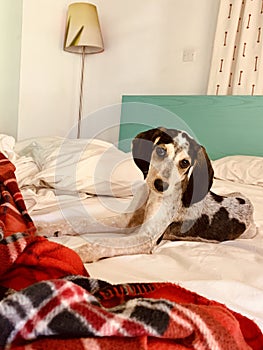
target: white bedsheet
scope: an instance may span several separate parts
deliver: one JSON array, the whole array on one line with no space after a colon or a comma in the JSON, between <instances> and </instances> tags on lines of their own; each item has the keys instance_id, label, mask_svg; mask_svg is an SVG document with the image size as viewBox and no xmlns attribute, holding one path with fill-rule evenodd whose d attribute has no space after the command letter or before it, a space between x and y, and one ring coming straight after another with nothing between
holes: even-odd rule
<instances>
[{"instance_id":1,"label":"white bedsheet","mask_svg":"<svg viewBox=\"0 0 263 350\"><path fill-rule=\"evenodd\" d=\"M216 244L212 243L181 241L176 242L162 241L150 255L140 255L124 256L109 258L85 265L91 276L114 283L133 282L146 282L161 281L177 283L208 298L216 300L225 304L230 308L251 318L263 329L263 196L262 175L263 159L247 160L246 169L251 164L251 169L246 172L246 181L240 181L243 171L240 160L230 163L226 169L226 161L220 161L216 174L220 179L214 181L213 190L217 193L241 192L252 200L255 211L254 216L258 232L254 239L240 239ZM32 140L16 145L13 139L4 135L0 135L0 150L17 166L17 177L27 206L33 220L51 222L69 216L80 216L87 213L94 217L102 217L115 215L129 204L131 198L112 198L108 196L95 197L87 194L83 191L77 192L64 190L59 182L56 195L50 184L44 182L56 179L47 164L40 165L37 157L46 150L45 142L56 146L62 143L60 139L53 143L52 140L40 140L36 145ZM130 159L121 155L118 150L113 149L111 154L125 167L121 167L119 172L114 172L114 179L115 191L119 190L118 183L119 179L126 180L127 162L132 166ZM65 236L52 239L73 249L83 244L83 238L79 236ZM130 172L131 176L121 189L121 193L128 193L140 177L134 166ZM108 144L99 142L102 152L108 152ZM80 172L81 180L86 181L84 172ZM254 170L255 161L258 165L257 174ZM108 190L107 186L99 188L104 192ZM253 184L246 183L253 178ZM111 162L112 160L107 153L107 159ZM130 182L130 188L127 192L127 186ZM36 186L36 179L41 180ZM68 178L69 182L76 179ZM58 150L54 149L55 156ZM51 183L56 187L57 183ZM41 160L45 160L44 155Z\"/></svg>"},{"instance_id":2,"label":"white bedsheet","mask_svg":"<svg viewBox=\"0 0 263 350\"><path fill-rule=\"evenodd\" d=\"M263 329L263 187L259 186L242 184L224 180L215 180L213 190L218 193L226 193L240 191L251 199L254 205L255 211L254 215L258 233L253 239L240 239L216 244L212 243L176 241L178 242L163 241L157 246L151 255L140 255L124 256L109 258L85 265L91 276L114 283L166 281L178 283L182 286L209 298L223 303L233 310L241 313L254 320ZM89 198L86 204L98 215L111 215L110 211L102 205L98 198ZM74 249L83 244L83 238L80 236L52 238L56 241Z\"/></svg>"}]
</instances>

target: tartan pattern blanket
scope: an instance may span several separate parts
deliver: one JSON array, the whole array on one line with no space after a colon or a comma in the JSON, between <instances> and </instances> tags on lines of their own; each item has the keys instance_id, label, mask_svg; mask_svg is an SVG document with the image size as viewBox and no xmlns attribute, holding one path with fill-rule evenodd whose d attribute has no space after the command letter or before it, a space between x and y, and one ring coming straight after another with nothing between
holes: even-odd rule
<instances>
[{"instance_id":1,"label":"tartan pattern blanket","mask_svg":"<svg viewBox=\"0 0 263 350\"><path fill-rule=\"evenodd\" d=\"M140 283L117 285L112 285L103 281L81 276L70 276L64 279L50 280L34 284L25 289L10 295L0 302L0 347L5 348L8 344L8 349L27 349L28 341L33 341L28 349L53 349L58 348L97 349L160 349L237 350L262 349L263 340L261 332L253 322L244 317L229 310L224 306L216 302L208 300L171 283Z\"/></svg>"},{"instance_id":2,"label":"tartan pattern blanket","mask_svg":"<svg viewBox=\"0 0 263 350\"><path fill-rule=\"evenodd\" d=\"M0 241L0 255L1 259L0 270L0 286L4 287L8 289L20 290L40 281L59 278L72 274L79 274L85 276L89 275L78 255L72 250L59 244L48 241L45 237L31 236L26 233L16 233L5 238Z\"/></svg>"},{"instance_id":3,"label":"tartan pattern blanket","mask_svg":"<svg viewBox=\"0 0 263 350\"><path fill-rule=\"evenodd\" d=\"M18 187L15 175L15 166L0 152L0 239L9 235L16 232L27 232L32 235L35 233L36 229L28 213L21 193Z\"/></svg>"},{"instance_id":4,"label":"tartan pattern blanket","mask_svg":"<svg viewBox=\"0 0 263 350\"><path fill-rule=\"evenodd\" d=\"M0 285L7 288L11 288L17 290L24 288L36 282L52 278L59 278L71 274L80 274L88 277L88 275L79 256L73 251L61 245L49 241L45 238L36 236L36 228L28 213L21 193L18 187L14 171L16 167L0 152L0 255L1 259L0 270Z\"/></svg>"}]
</instances>

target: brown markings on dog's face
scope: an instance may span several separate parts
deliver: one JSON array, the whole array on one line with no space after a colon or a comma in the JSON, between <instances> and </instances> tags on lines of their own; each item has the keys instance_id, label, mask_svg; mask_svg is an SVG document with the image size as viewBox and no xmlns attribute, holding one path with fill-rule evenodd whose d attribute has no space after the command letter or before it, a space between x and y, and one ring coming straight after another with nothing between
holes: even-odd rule
<instances>
[{"instance_id":1,"label":"brown markings on dog's face","mask_svg":"<svg viewBox=\"0 0 263 350\"><path fill-rule=\"evenodd\" d=\"M150 188L160 193L166 192L172 188L176 183L181 182L183 191L183 204L187 207L203 199L211 187L213 178L213 170L209 159L204 148L200 145L185 132L174 129L156 128L144 132L137 135L133 142L133 146L132 150L135 163L141 170ZM188 172L191 172L188 179Z\"/></svg>"},{"instance_id":2,"label":"brown markings on dog's face","mask_svg":"<svg viewBox=\"0 0 263 350\"><path fill-rule=\"evenodd\" d=\"M174 186L179 183L182 183L191 165L191 160L187 152L183 147L179 146L172 140L172 142L167 144L162 144L159 139L156 145L155 145L153 150L149 169L146 181L147 181L149 187L156 191L161 193L169 190L173 190Z\"/></svg>"}]
</instances>

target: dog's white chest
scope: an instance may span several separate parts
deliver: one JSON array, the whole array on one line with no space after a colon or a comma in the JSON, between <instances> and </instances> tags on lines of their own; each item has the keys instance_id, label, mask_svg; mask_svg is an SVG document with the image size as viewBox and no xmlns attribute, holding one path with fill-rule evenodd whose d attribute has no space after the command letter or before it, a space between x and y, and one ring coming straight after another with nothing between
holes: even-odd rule
<instances>
[{"instance_id":1,"label":"dog's white chest","mask_svg":"<svg viewBox=\"0 0 263 350\"><path fill-rule=\"evenodd\" d=\"M158 238L161 235L159 234L164 232L171 222L173 218L175 209L174 202L174 198L171 196L167 196L165 197L156 195L152 195L149 199L146 207L144 221L143 225L141 227L141 231L150 235L154 239Z\"/></svg>"}]
</instances>

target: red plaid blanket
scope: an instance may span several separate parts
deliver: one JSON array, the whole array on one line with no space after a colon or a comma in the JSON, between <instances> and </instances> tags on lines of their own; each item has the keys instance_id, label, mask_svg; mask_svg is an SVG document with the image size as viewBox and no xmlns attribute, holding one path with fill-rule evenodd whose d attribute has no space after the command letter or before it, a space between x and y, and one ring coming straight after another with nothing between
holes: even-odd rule
<instances>
[{"instance_id":1,"label":"red plaid blanket","mask_svg":"<svg viewBox=\"0 0 263 350\"><path fill-rule=\"evenodd\" d=\"M9 344L11 349L27 349L26 342L36 340L30 344L30 349L101 349L162 349L235 350L262 349L263 340L261 332L254 323L246 318L229 310L224 306L216 302L208 300L173 284L165 283L144 283L116 285L111 285L103 281L77 276L72 276L65 279L51 280L34 284L23 290L7 297L0 302L0 345L3 347Z\"/></svg>"},{"instance_id":2,"label":"red plaid blanket","mask_svg":"<svg viewBox=\"0 0 263 350\"><path fill-rule=\"evenodd\" d=\"M52 278L59 278L71 274L80 274L88 276L80 258L75 252L61 245L48 241L47 238L35 236L35 227L28 213L22 196L17 184L16 178L14 173L15 167L4 155L0 153L0 252L1 261L0 268L0 285L17 290L24 288L36 282Z\"/></svg>"},{"instance_id":3,"label":"red plaid blanket","mask_svg":"<svg viewBox=\"0 0 263 350\"><path fill-rule=\"evenodd\" d=\"M27 232L30 234L34 234L36 229L28 213L22 196L17 183L14 171L15 171L15 166L0 152L0 231L5 237L13 233L18 232Z\"/></svg>"},{"instance_id":4,"label":"red plaid blanket","mask_svg":"<svg viewBox=\"0 0 263 350\"><path fill-rule=\"evenodd\" d=\"M1 208L0 215L0 223L3 237L0 241L0 348L17 350L58 349L123 350L155 349L242 350L249 349L262 350L263 336L256 324L245 317L231 311L223 305L206 299L174 284L166 283L142 283L115 285L89 278L87 273L78 255L69 249L49 241L43 237L34 236L35 228L27 212L15 180L14 168L5 158L1 156L0 169ZM16 231L23 227L22 234Z\"/></svg>"}]
</instances>

